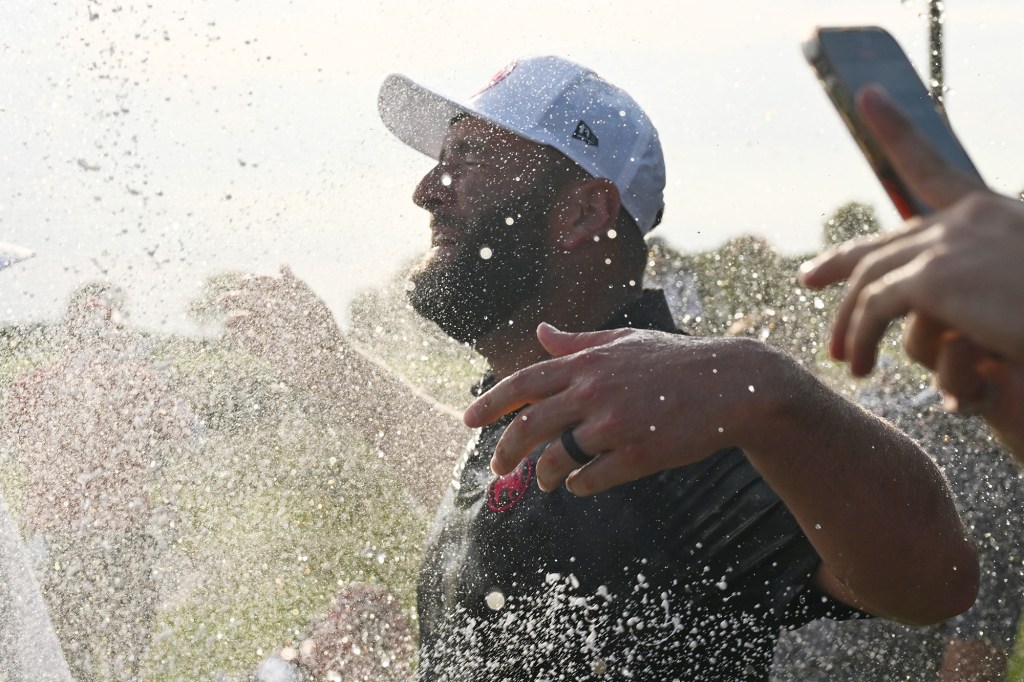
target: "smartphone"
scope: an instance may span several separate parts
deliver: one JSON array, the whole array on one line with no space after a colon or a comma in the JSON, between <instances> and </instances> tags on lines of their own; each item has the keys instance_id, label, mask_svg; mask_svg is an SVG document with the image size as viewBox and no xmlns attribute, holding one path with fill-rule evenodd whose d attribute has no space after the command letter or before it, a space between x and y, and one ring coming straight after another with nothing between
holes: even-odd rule
<instances>
[{"instance_id":1,"label":"smartphone","mask_svg":"<svg viewBox=\"0 0 1024 682\"><path fill-rule=\"evenodd\" d=\"M819 27L803 45L804 54L889 196L904 219L931 213L931 208L910 191L881 152L870 131L861 121L855 106L855 94L867 84L880 84L914 124L948 160L965 172L983 182L980 175L951 128L943 110L932 98L901 47L889 33L878 27Z\"/></svg>"}]
</instances>

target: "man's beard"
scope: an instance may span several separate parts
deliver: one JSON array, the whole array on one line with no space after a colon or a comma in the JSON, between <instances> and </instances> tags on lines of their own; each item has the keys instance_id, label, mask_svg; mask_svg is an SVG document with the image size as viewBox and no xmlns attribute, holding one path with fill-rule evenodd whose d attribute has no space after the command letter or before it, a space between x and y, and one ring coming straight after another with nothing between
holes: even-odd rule
<instances>
[{"instance_id":1,"label":"man's beard","mask_svg":"<svg viewBox=\"0 0 1024 682\"><path fill-rule=\"evenodd\" d=\"M410 272L411 288L408 293L409 302L421 316L436 323L447 335L462 343L474 344L501 324L507 324L513 314L536 295L544 282L548 260L545 238L548 211L551 205L551 191L536 191L515 202L516 208L500 207L474 221L446 221L446 225L457 229L460 242L457 254L449 263L438 264L430 254ZM506 224L509 217L513 218L513 225Z\"/></svg>"}]
</instances>

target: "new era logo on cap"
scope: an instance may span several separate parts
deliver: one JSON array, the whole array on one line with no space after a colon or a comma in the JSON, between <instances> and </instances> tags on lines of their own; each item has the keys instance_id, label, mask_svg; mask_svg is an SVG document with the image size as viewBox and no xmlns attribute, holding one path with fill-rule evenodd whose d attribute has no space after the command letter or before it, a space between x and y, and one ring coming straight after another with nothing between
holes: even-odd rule
<instances>
[{"instance_id":1,"label":"new era logo on cap","mask_svg":"<svg viewBox=\"0 0 1024 682\"><path fill-rule=\"evenodd\" d=\"M581 119L572 135L573 138L582 141L588 145L597 147L599 145L597 137L586 123Z\"/></svg>"}]
</instances>

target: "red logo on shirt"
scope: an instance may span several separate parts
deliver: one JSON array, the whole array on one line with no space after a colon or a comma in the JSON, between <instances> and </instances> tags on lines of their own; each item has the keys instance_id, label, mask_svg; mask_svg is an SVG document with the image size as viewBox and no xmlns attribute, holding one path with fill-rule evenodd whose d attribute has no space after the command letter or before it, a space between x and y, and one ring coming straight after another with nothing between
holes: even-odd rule
<instances>
[{"instance_id":1,"label":"red logo on shirt","mask_svg":"<svg viewBox=\"0 0 1024 682\"><path fill-rule=\"evenodd\" d=\"M488 505L491 511L498 513L508 511L518 504L524 497L533 479L533 463L528 457L512 472L502 477L493 479L488 490Z\"/></svg>"}]
</instances>

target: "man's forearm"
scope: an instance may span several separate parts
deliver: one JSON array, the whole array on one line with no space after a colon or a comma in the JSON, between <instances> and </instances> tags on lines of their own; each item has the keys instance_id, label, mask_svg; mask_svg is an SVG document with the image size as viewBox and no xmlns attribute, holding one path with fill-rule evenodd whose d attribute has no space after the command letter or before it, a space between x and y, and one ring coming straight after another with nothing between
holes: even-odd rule
<instances>
[{"instance_id":1,"label":"man's forearm","mask_svg":"<svg viewBox=\"0 0 1024 682\"><path fill-rule=\"evenodd\" d=\"M335 402L370 446L381 453L398 478L425 509L432 510L436 505L458 453L464 445L470 432L462 425L459 413L433 399L386 368L381 362L355 347L347 346L323 355L308 387Z\"/></svg>"},{"instance_id":2,"label":"man's forearm","mask_svg":"<svg viewBox=\"0 0 1024 682\"><path fill-rule=\"evenodd\" d=\"M972 604L977 591L978 569L977 557L958 516L947 483L931 460L908 438L884 422L833 393L808 374L786 361L775 364L778 374L769 373L762 381L768 395L747 419L748 431L759 437L741 445L752 462L788 506L822 558L821 584L833 594L870 612L913 624L936 622L961 612Z\"/></svg>"}]
</instances>

